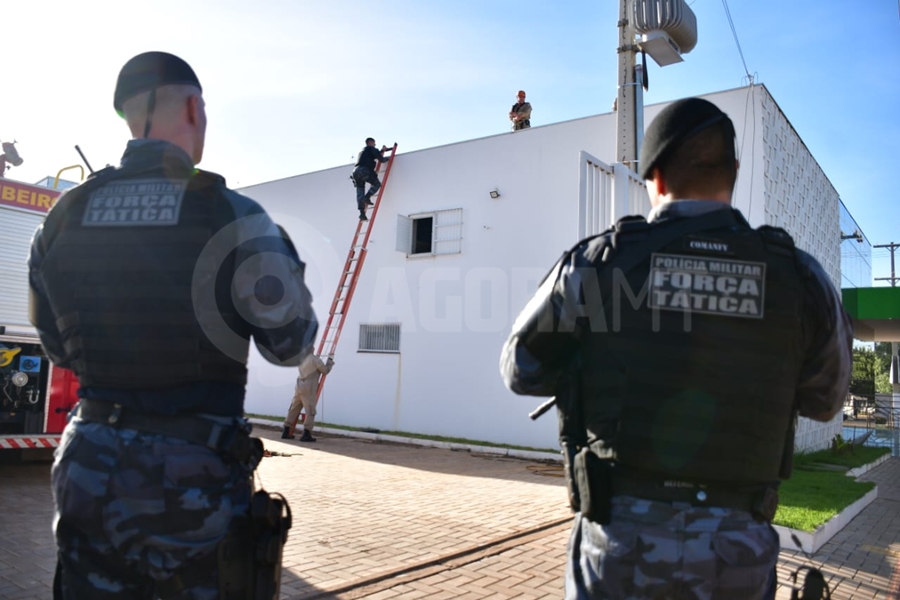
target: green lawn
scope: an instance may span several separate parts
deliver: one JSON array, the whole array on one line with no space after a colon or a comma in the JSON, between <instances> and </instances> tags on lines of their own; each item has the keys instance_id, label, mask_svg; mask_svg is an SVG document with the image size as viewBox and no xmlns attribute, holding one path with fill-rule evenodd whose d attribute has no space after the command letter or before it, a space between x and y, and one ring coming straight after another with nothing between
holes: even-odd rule
<instances>
[{"instance_id":1,"label":"green lawn","mask_svg":"<svg viewBox=\"0 0 900 600\"><path fill-rule=\"evenodd\" d=\"M835 454L829 450L795 456L793 476L782 483L779 489L779 507L774 520L775 524L811 532L818 528L845 508L869 492L876 484L869 482L858 482L841 472L809 470L813 464L834 464L850 468L858 467L875 461L882 455L891 452L886 448L859 447L852 453Z\"/></svg>"},{"instance_id":2,"label":"green lawn","mask_svg":"<svg viewBox=\"0 0 900 600\"><path fill-rule=\"evenodd\" d=\"M853 449L853 452L835 453L830 450L824 450L812 453L796 455L794 462L795 468L804 468L813 463L820 463L844 466L849 469L859 467L875 461L881 456L890 452L889 448L881 447L858 447Z\"/></svg>"}]
</instances>

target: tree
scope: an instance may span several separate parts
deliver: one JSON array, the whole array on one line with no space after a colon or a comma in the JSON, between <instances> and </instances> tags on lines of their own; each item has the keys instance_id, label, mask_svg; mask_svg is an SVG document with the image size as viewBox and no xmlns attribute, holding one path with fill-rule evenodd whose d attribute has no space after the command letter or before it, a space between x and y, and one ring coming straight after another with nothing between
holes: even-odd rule
<instances>
[{"instance_id":1,"label":"tree","mask_svg":"<svg viewBox=\"0 0 900 600\"><path fill-rule=\"evenodd\" d=\"M885 372L876 374L875 380L875 389L876 393L892 393L892 386L890 382L889 373Z\"/></svg>"},{"instance_id":2,"label":"tree","mask_svg":"<svg viewBox=\"0 0 900 600\"><path fill-rule=\"evenodd\" d=\"M853 353L852 372L850 386L850 393L872 399L876 391L875 382L877 373L876 369L877 365L877 358L873 350L865 347L853 347Z\"/></svg>"},{"instance_id":3,"label":"tree","mask_svg":"<svg viewBox=\"0 0 900 600\"><path fill-rule=\"evenodd\" d=\"M863 396L869 396L875 393L892 393L892 386L890 382L890 365L892 353L892 347L890 342L875 342L874 350L866 347L853 347L853 356L852 379L850 389L851 393Z\"/></svg>"},{"instance_id":4,"label":"tree","mask_svg":"<svg viewBox=\"0 0 900 600\"><path fill-rule=\"evenodd\" d=\"M892 392L892 386L890 382L890 368L892 353L892 344L889 342L876 342L874 350L875 362L875 385L877 393L888 393Z\"/></svg>"},{"instance_id":5,"label":"tree","mask_svg":"<svg viewBox=\"0 0 900 600\"><path fill-rule=\"evenodd\" d=\"M875 345L874 352L877 358L880 367L879 371L889 373L890 369L890 364L892 353L892 346L891 342L876 342Z\"/></svg>"},{"instance_id":6,"label":"tree","mask_svg":"<svg viewBox=\"0 0 900 600\"><path fill-rule=\"evenodd\" d=\"M861 347L853 347L852 378L857 379L873 380L877 373L877 358L875 353L872 349Z\"/></svg>"}]
</instances>

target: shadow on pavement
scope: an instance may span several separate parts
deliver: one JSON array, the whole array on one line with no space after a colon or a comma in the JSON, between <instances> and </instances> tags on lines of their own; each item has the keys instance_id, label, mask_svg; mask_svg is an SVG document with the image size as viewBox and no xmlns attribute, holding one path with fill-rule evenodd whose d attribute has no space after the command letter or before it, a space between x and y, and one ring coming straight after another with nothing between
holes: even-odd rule
<instances>
[{"instance_id":1,"label":"shadow on pavement","mask_svg":"<svg viewBox=\"0 0 900 600\"><path fill-rule=\"evenodd\" d=\"M565 486L561 464L548 464L538 461L470 452L466 450L451 450L332 435L316 432L317 443L310 443L281 439L279 431L265 425L255 424L253 434L263 440L267 450L295 456L274 456L263 460L294 460L319 453L331 454L353 459L437 473L499 479L554 486Z\"/></svg>"}]
</instances>

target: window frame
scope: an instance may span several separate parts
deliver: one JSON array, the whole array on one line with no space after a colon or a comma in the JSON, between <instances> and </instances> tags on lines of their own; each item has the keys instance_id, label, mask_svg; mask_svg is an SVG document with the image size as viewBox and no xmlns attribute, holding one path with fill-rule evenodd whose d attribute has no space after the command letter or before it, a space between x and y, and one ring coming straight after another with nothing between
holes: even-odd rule
<instances>
[{"instance_id":1,"label":"window frame","mask_svg":"<svg viewBox=\"0 0 900 600\"><path fill-rule=\"evenodd\" d=\"M401 334L401 323L360 323L359 335L357 353L389 354L400 354ZM370 333L376 337L380 336L382 347L364 347L371 338Z\"/></svg>"},{"instance_id":2,"label":"window frame","mask_svg":"<svg viewBox=\"0 0 900 600\"><path fill-rule=\"evenodd\" d=\"M395 250L404 253L408 259L462 253L463 227L463 208L457 208L402 215L398 214L397 227L397 236ZM427 252L413 252L415 221L430 218L432 222L432 229L431 250ZM443 216L449 222L441 222Z\"/></svg>"}]
</instances>

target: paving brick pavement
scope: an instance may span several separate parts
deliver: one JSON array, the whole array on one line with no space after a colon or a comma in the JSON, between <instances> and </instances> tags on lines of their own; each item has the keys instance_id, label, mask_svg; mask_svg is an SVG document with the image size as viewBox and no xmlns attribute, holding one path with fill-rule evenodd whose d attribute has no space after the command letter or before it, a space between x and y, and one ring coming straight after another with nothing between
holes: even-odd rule
<instances>
[{"instance_id":1,"label":"paving brick pavement","mask_svg":"<svg viewBox=\"0 0 900 600\"><path fill-rule=\"evenodd\" d=\"M35 598L48 599L51 595L51 585L56 561L54 542L51 529L53 513L52 496L49 486L49 463L27 464L17 465L0 465L0 598L18 599Z\"/></svg>"},{"instance_id":2,"label":"paving brick pavement","mask_svg":"<svg viewBox=\"0 0 900 600\"><path fill-rule=\"evenodd\" d=\"M294 524L285 553L285 576L282 588L284 597L303 599L347 586L387 571L397 572L450 555L476 549L506 536L570 518L565 499L563 478L538 474L528 469L538 463L500 457L478 456L462 452L321 436L320 441L313 445L281 441L274 433L263 432L268 449L284 452L301 452L302 456L265 458L259 472L264 486L286 494L294 510Z\"/></svg>"},{"instance_id":3,"label":"paving brick pavement","mask_svg":"<svg viewBox=\"0 0 900 600\"><path fill-rule=\"evenodd\" d=\"M270 450L297 455L265 458L258 473L265 488L285 494L293 508L294 524L285 552L282 598L304 600L316 598L417 599L552 599L561 598L565 549L570 521L562 478L540 474L539 464L522 460L325 436L311 446L278 439L275 432L256 428ZM879 497L810 560L796 552L782 552L779 563L779 579L783 584L800 563L821 566L831 582L834 599L899 599L900 527L900 459L893 458L863 477L879 484ZM0 466L0 598L49 598L54 560L49 464ZM791 591L782 584L776 597L787 600Z\"/></svg>"},{"instance_id":4,"label":"paving brick pavement","mask_svg":"<svg viewBox=\"0 0 900 600\"><path fill-rule=\"evenodd\" d=\"M811 559L799 552L782 551L778 567L778 580L783 584L789 580L791 573L802 565L818 567L826 575L834 600L882 599L900 599L900 518L900 458L894 457L862 476L859 480L876 482L879 496L843 529L819 549ZM778 600L790 600L790 589L781 585L777 595Z\"/></svg>"}]
</instances>

